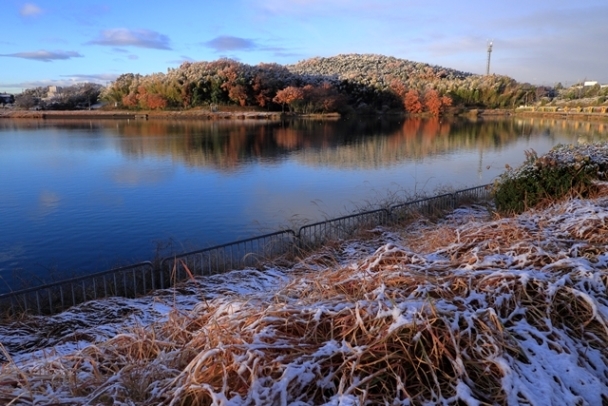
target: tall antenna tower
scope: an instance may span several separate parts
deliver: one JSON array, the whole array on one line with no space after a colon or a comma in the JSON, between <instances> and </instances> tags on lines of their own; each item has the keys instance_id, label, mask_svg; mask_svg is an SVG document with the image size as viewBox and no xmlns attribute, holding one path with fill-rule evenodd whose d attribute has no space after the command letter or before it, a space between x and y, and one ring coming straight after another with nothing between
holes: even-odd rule
<instances>
[{"instance_id":1,"label":"tall antenna tower","mask_svg":"<svg viewBox=\"0 0 608 406\"><path fill-rule=\"evenodd\" d=\"M486 75L490 75L490 65L492 49L493 45L493 41L490 40L488 43L488 51L487 64Z\"/></svg>"}]
</instances>

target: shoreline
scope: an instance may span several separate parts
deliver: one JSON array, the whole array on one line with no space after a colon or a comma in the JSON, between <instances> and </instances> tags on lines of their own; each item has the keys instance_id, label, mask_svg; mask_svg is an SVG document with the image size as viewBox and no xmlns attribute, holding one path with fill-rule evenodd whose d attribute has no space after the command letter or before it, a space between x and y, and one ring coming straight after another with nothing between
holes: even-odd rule
<instances>
[{"instance_id":1,"label":"shoreline","mask_svg":"<svg viewBox=\"0 0 608 406\"><path fill-rule=\"evenodd\" d=\"M608 113L596 113L574 112L554 112L532 111L521 111L513 113L515 116L536 117L549 118L569 120L569 119L576 120L591 120L595 121L608 120Z\"/></svg>"},{"instance_id":2,"label":"shoreline","mask_svg":"<svg viewBox=\"0 0 608 406\"><path fill-rule=\"evenodd\" d=\"M156 111L107 110L60 110L40 111L0 110L0 119L118 119L131 119L138 120L161 119L197 119L218 120L233 119L274 120L280 120L286 118L292 118L339 119L341 116L337 113L319 114L301 115L292 113L253 111L221 111L213 112L205 110Z\"/></svg>"},{"instance_id":3,"label":"shoreline","mask_svg":"<svg viewBox=\"0 0 608 406\"><path fill-rule=\"evenodd\" d=\"M279 120L297 118L335 120L344 117L339 113L311 114L303 114L287 112L251 111L213 111L198 109L190 110L170 110L150 111L144 110L140 111L128 110L43 110L39 111L21 110L0 110L0 119L126 119L141 120L164 119L187 119L225 120L234 119L240 119ZM502 109L472 109L459 112L448 113L440 117L457 117L474 118L508 116L514 115L514 111ZM404 112L396 113L381 113L364 116L419 118L430 118L429 114L408 114Z\"/></svg>"},{"instance_id":4,"label":"shoreline","mask_svg":"<svg viewBox=\"0 0 608 406\"><path fill-rule=\"evenodd\" d=\"M200 110L176 111L140 111L118 110L107 111L101 110L77 110L73 111L20 111L0 112L0 118L13 119L121 119L132 119L137 120L160 119L206 119L210 120L233 119L281 119L281 113L269 112L212 112Z\"/></svg>"},{"instance_id":5,"label":"shoreline","mask_svg":"<svg viewBox=\"0 0 608 406\"><path fill-rule=\"evenodd\" d=\"M338 113L316 114L306 114L260 111L212 111L196 109L173 111L169 110L157 111L109 110L53 110L39 111L7 110L0 110L0 119L58 120L80 120L84 119L93 120L225 120L271 120L278 121L297 118L321 120L337 120L344 117ZM522 111L503 109L470 109L451 114L447 114L439 117L458 117L470 119L478 119L504 117L537 117L597 121L608 120L608 113L564 111ZM375 116L382 117L426 118L432 117L425 114L411 115L404 113L385 114L380 113Z\"/></svg>"}]
</instances>

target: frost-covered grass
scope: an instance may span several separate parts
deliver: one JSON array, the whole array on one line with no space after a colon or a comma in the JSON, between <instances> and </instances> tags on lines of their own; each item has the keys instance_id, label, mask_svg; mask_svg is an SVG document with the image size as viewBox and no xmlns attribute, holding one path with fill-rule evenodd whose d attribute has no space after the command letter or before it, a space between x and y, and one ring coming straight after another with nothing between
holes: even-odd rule
<instances>
[{"instance_id":1,"label":"frost-covered grass","mask_svg":"<svg viewBox=\"0 0 608 406\"><path fill-rule=\"evenodd\" d=\"M590 199L570 199L508 218L490 218L486 210L474 206L456 211L438 223L421 221L405 230L374 229L357 239L328 246L288 269L248 270L192 281L174 291L160 291L153 297L131 300L117 298L87 303L57 316L32 318L0 327L4 358L0 372L0 404L228 405L355 405L466 404L599 405L608 403L608 195Z\"/></svg>"},{"instance_id":2,"label":"frost-covered grass","mask_svg":"<svg viewBox=\"0 0 608 406\"><path fill-rule=\"evenodd\" d=\"M503 212L514 212L519 213L531 207L570 195L581 196L585 197L596 190L595 181L608 181L608 143L584 145L559 145L555 147L544 156L538 157L534 150L526 151L526 161L519 167L514 169L507 166L507 171L496 180L493 189L493 193L497 209Z\"/></svg>"}]
</instances>

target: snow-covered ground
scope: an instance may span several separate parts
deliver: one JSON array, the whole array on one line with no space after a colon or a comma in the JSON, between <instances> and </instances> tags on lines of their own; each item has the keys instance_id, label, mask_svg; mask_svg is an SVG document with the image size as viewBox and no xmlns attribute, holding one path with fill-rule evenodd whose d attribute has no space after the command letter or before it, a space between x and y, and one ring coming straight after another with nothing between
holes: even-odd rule
<instances>
[{"instance_id":1,"label":"snow-covered ground","mask_svg":"<svg viewBox=\"0 0 608 406\"><path fill-rule=\"evenodd\" d=\"M350 241L337 242L305 258L289 268L250 269L191 281L177 289L157 292L154 296L136 299L114 298L86 303L53 317L36 317L0 327L0 404L49 404L182 405L189 404L254 405L463 404L608 405L608 196L592 199L572 199L513 217L495 218L483 207L460 208L438 223L421 221L404 229L372 229Z\"/></svg>"}]
</instances>

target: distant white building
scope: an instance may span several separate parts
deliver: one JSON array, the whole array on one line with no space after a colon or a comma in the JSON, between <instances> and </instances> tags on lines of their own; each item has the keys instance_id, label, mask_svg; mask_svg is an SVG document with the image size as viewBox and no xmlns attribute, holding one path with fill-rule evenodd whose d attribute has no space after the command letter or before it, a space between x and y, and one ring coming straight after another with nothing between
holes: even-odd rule
<instances>
[{"instance_id":1,"label":"distant white building","mask_svg":"<svg viewBox=\"0 0 608 406\"><path fill-rule=\"evenodd\" d=\"M583 84L584 87L591 87L596 85L599 83L596 81L585 81Z\"/></svg>"},{"instance_id":2,"label":"distant white building","mask_svg":"<svg viewBox=\"0 0 608 406\"><path fill-rule=\"evenodd\" d=\"M55 97L62 94L63 92L63 88L59 86L48 86L48 89L46 97L40 99L49 102L47 101L52 101Z\"/></svg>"},{"instance_id":3,"label":"distant white building","mask_svg":"<svg viewBox=\"0 0 608 406\"><path fill-rule=\"evenodd\" d=\"M57 95L58 94L62 93L63 90L62 87L58 86L49 86L48 91L48 98L51 98Z\"/></svg>"}]
</instances>

